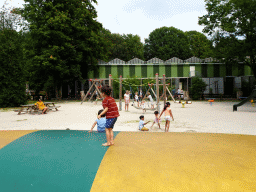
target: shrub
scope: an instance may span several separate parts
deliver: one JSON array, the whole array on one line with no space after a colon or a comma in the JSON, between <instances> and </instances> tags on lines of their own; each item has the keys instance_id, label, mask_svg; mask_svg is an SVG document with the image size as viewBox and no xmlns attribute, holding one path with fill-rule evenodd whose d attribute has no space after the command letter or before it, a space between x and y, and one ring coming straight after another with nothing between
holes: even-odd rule
<instances>
[{"instance_id":1,"label":"shrub","mask_svg":"<svg viewBox=\"0 0 256 192\"><path fill-rule=\"evenodd\" d=\"M207 84L200 78L196 76L197 77L193 77L192 79L192 83L191 92L192 98L193 100L197 100L203 97L202 96L202 95L205 90L207 86Z\"/></svg>"}]
</instances>

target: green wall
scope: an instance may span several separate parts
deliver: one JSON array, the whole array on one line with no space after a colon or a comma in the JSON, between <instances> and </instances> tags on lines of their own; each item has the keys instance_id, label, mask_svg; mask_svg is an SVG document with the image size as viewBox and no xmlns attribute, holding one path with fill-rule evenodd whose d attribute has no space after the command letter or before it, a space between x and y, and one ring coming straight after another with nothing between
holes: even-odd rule
<instances>
[{"instance_id":1,"label":"green wall","mask_svg":"<svg viewBox=\"0 0 256 192\"><path fill-rule=\"evenodd\" d=\"M110 73L113 78L119 78L120 74L125 78L133 77L140 78L149 78L154 77L157 72L161 78L164 74L168 77L189 77L191 64L168 64L152 65L143 64L133 65L129 65L123 64L125 65L100 65L99 68L98 73L91 71L88 72L88 78L108 78ZM227 73L227 66L224 64L212 64L194 64L196 72L196 75L201 75L205 77L224 77L228 74L234 76L251 76L252 72L249 66L244 65L244 66L233 66L228 68L229 71ZM206 67L204 76L203 71L202 66ZM230 72L232 68L232 73Z\"/></svg>"},{"instance_id":2,"label":"green wall","mask_svg":"<svg viewBox=\"0 0 256 192\"><path fill-rule=\"evenodd\" d=\"M164 73L167 77L167 75L165 69L165 65L159 65L159 76L162 77Z\"/></svg>"},{"instance_id":3,"label":"green wall","mask_svg":"<svg viewBox=\"0 0 256 192\"><path fill-rule=\"evenodd\" d=\"M171 72L171 77L178 77L178 69L177 65L172 65L171 68L172 69Z\"/></svg>"},{"instance_id":4,"label":"green wall","mask_svg":"<svg viewBox=\"0 0 256 192\"><path fill-rule=\"evenodd\" d=\"M202 65L195 65L195 69L196 73L195 71L196 74L195 75L203 73L202 72Z\"/></svg>"},{"instance_id":5,"label":"green wall","mask_svg":"<svg viewBox=\"0 0 256 192\"><path fill-rule=\"evenodd\" d=\"M117 65L113 65L112 67L111 65L111 74L113 78L118 78L118 72Z\"/></svg>"},{"instance_id":6,"label":"green wall","mask_svg":"<svg viewBox=\"0 0 256 192\"><path fill-rule=\"evenodd\" d=\"M214 68L213 64L208 64L207 67L207 77L214 77Z\"/></svg>"},{"instance_id":7,"label":"green wall","mask_svg":"<svg viewBox=\"0 0 256 192\"><path fill-rule=\"evenodd\" d=\"M148 65L147 68L147 77L151 77L155 76L154 71L153 65Z\"/></svg>"},{"instance_id":8,"label":"green wall","mask_svg":"<svg viewBox=\"0 0 256 192\"><path fill-rule=\"evenodd\" d=\"M142 75L142 69L141 65L136 65L135 68L135 77L136 77L140 78Z\"/></svg>"},{"instance_id":9,"label":"green wall","mask_svg":"<svg viewBox=\"0 0 256 192\"><path fill-rule=\"evenodd\" d=\"M129 69L133 66L125 65L123 67L123 78L131 77L130 76L130 70L132 69Z\"/></svg>"},{"instance_id":10,"label":"green wall","mask_svg":"<svg viewBox=\"0 0 256 192\"><path fill-rule=\"evenodd\" d=\"M183 68L183 77L189 77L190 73L190 65L184 65Z\"/></svg>"}]
</instances>

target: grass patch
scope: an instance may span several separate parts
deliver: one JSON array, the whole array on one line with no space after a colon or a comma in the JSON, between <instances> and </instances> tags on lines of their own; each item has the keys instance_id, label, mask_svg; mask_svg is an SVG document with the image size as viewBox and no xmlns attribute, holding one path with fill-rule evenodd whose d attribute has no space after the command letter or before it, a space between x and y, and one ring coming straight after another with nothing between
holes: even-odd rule
<instances>
[{"instance_id":1,"label":"grass patch","mask_svg":"<svg viewBox=\"0 0 256 192\"><path fill-rule=\"evenodd\" d=\"M139 123L139 120L130 120L132 121L127 121L123 123Z\"/></svg>"},{"instance_id":2,"label":"grass patch","mask_svg":"<svg viewBox=\"0 0 256 192\"><path fill-rule=\"evenodd\" d=\"M15 120L18 121L24 121L28 119L24 119L22 120Z\"/></svg>"},{"instance_id":3,"label":"grass patch","mask_svg":"<svg viewBox=\"0 0 256 192\"><path fill-rule=\"evenodd\" d=\"M8 112L20 109L16 107L8 107L6 108L0 108L0 112Z\"/></svg>"}]
</instances>

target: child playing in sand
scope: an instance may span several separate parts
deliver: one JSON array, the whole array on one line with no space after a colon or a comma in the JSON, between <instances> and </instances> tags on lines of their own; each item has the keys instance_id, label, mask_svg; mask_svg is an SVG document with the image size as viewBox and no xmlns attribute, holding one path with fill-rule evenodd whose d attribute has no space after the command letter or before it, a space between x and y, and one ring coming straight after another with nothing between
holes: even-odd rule
<instances>
[{"instance_id":1,"label":"child playing in sand","mask_svg":"<svg viewBox=\"0 0 256 192\"><path fill-rule=\"evenodd\" d=\"M165 128L165 132L169 132L169 128L171 117L172 117L173 122L174 120L170 106L171 104L168 102L167 102L164 107L163 110L160 115L159 118L159 120L164 111L165 115L165 119L166 121Z\"/></svg>"},{"instance_id":2,"label":"child playing in sand","mask_svg":"<svg viewBox=\"0 0 256 192\"><path fill-rule=\"evenodd\" d=\"M155 108L154 107L154 101L151 95L150 96L149 92L147 98L150 100L151 104L151 109Z\"/></svg>"},{"instance_id":3,"label":"child playing in sand","mask_svg":"<svg viewBox=\"0 0 256 192\"><path fill-rule=\"evenodd\" d=\"M144 116L142 115L138 118L140 118L139 126L139 130L142 131L148 131L149 129L143 126L145 125L150 122L151 121L149 121L145 123L144 122Z\"/></svg>"},{"instance_id":4,"label":"child playing in sand","mask_svg":"<svg viewBox=\"0 0 256 192\"><path fill-rule=\"evenodd\" d=\"M161 129L160 126L161 118L160 120L158 111L155 111L154 114L155 114L155 118L153 123L151 127L152 128L155 123L157 123L159 127L159 129Z\"/></svg>"},{"instance_id":5,"label":"child playing in sand","mask_svg":"<svg viewBox=\"0 0 256 192\"><path fill-rule=\"evenodd\" d=\"M145 100L142 101L142 105L143 113L147 112L146 111L146 105Z\"/></svg>"},{"instance_id":6,"label":"child playing in sand","mask_svg":"<svg viewBox=\"0 0 256 192\"><path fill-rule=\"evenodd\" d=\"M138 92L135 93L134 101L137 102L138 108L139 106L139 101Z\"/></svg>"},{"instance_id":7,"label":"child playing in sand","mask_svg":"<svg viewBox=\"0 0 256 192\"><path fill-rule=\"evenodd\" d=\"M114 145L113 132L114 124L116 123L118 115L119 116L120 116L119 114L117 105L114 99L110 96L112 91L111 87L110 87L106 85L102 87L102 94L104 98L104 99L102 102L102 103L104 110L98 115L98 119L100 119L102 115L106 114L106 133L107 143L102 144L102 146L109 146Z\"/></svg>"},{"instance_id":8,"label":"child playing in sand","mask_svg":"<svg viewBox=\"0 0 256 192\"><path fill-rule=\"evenodd\" d=\"M93 130L93 129L97 123L97 130L100 134L101 131L101 133L105 133L106 121L105 114L101 116L103 118L97 119L96 120L92 126L91 130L89 132L90 134ZM102 109L98 111L98 115L102 113L103 111L103 109Z\"/></svg>"}]
</instances>

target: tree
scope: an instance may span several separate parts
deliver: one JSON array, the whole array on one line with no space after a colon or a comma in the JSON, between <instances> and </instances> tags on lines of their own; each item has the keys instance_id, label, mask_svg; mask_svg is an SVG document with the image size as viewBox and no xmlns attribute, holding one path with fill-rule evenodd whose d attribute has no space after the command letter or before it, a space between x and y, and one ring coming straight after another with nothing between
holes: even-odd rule
<instances>
[{"instance_id":1,"label":"tree","mask_svg":"<svg viewBox=\"0 0 256 192\"><path fill-rule=\"evenodd\" d=\"M145 51L144 56L147 60L153 58L153 57L157 57L163 60L165 60L169 59L173 57L177 57L181 59L187 59L191 57L192 55L191 51L189 48L189 43L187 37L184 32L180 30L173 27L162 27L157 29L156 29L149 34L149 38L145 40L145 45L144 47Z\"/></svg>"},{"instance_id":2,"label":"tree","mask_svg":"<svg viewBox=\"0 0 256 192\"><path fill-rule=\"evenodd\" d=\"M1 20L0 25L1 25L0 32L0 64L1 68L0 73L0 91L1 89L0 96L0 107L16 107L27 102L25 73L23 56L22 33L15 31L15 22L18 22L13 18L11 13L1 12L0 13Z\"/></svg>"},{"instance_id":3,"label":"tree","mask_svg":"<svg viewBox=\"0 0 256 192\"><path fill-rule=\"evenodd\" d=\"M137 35L128 34L123 36L125 43L126 48L127 46L127 54L125 54L125 61L128 61L134 58L138 58L144 60L144 50L143 45L140 40L140 37Z\"/></svg>"},{"instance_id":4,"label":"tree","mask_svg":"<svg viewBox=\"0 0 256 192\"><path fill-rule=\"evenodd\" d=\"M30 82L34 83L37 92L44 88L60 88L63 82L68 82L76 80L82 80L87 78L88 71L96 68L98 59L106 60L106 42L100 34L100 30L102 29L102 24L98 23L95 19L97 16L95 9L90 1L82 0L79 1L75 0L64 1L64 0L55 1L45 0L25 0L25 2L30 3L24 5L24 9L16 9L15 11L23 16L29 23L29 27L31 38L33 42L32 46L30 74L31 74ZM97 3L97 1L93 0L92 2Z\"/></svg>"},{"instance_id":5,"label":"tree","mask_svg":"<svg viewBox=\"0 0 256 192\"><path fill-rule=\"evenodd\" d=\"M199 100L197 99L202 98L202 95L205 90L207 86L207 85L202 79L197 76L196 76L192 78L192 82L191 93L193 100Z\"/></svg>"},{"instance_id":6,"label":"tree","mask_svg":"<svg viewBox=\"0 0 256 192\"><path fill-rule=\"evenodd\" d=\"M223 1L215 0L205 0L206 4L206 9L209 13L199 18L199 25L205 25L203 32L213 35L217 36L217 38L214 38L217 43L223 44L226 42L230 43L225 45L229 50L225 56L235 59L238 58L242 59L244 61L246 60L246 56L250 56L250 59L246 61L246 64L250 66L256 78L256 65L255 61L256 57L256 49L255 45L256 41L256 32L255 34L256 24L255 12L256 6L256 1L252 0L227 0Z\"/></svg>"},{"instance_id":7,"label":"tree","mask_svg":"<svg viewBox=\"0 0 256 192\"><path fill-rule=\"evenodd\" d=\"M187 35L187 36L189 44L190 49L193 55L194 56L203 59L210 57L212 57L212 48L211 41L207 39L207 37L203 34L199 32L195 31L188 31L184 33Z\"/></svg>"},{"instance_id":8,"label":"tree","mask_svg":"<svg viewBox=\"0 0 256 192\"><path fill-rule=\"evenodd\" d=\"M122 59L120 60L128 61L134 58L144 59L143 46L143 45L140 41L140 37L137 35L127 34L119 35L121 34L112 33L108 30L107 29L103 29L101 33L105 40L109 43L107 47L109 47L107 51L109 60L111 60L117 58Z\"/></svg>"}]
</instances>

